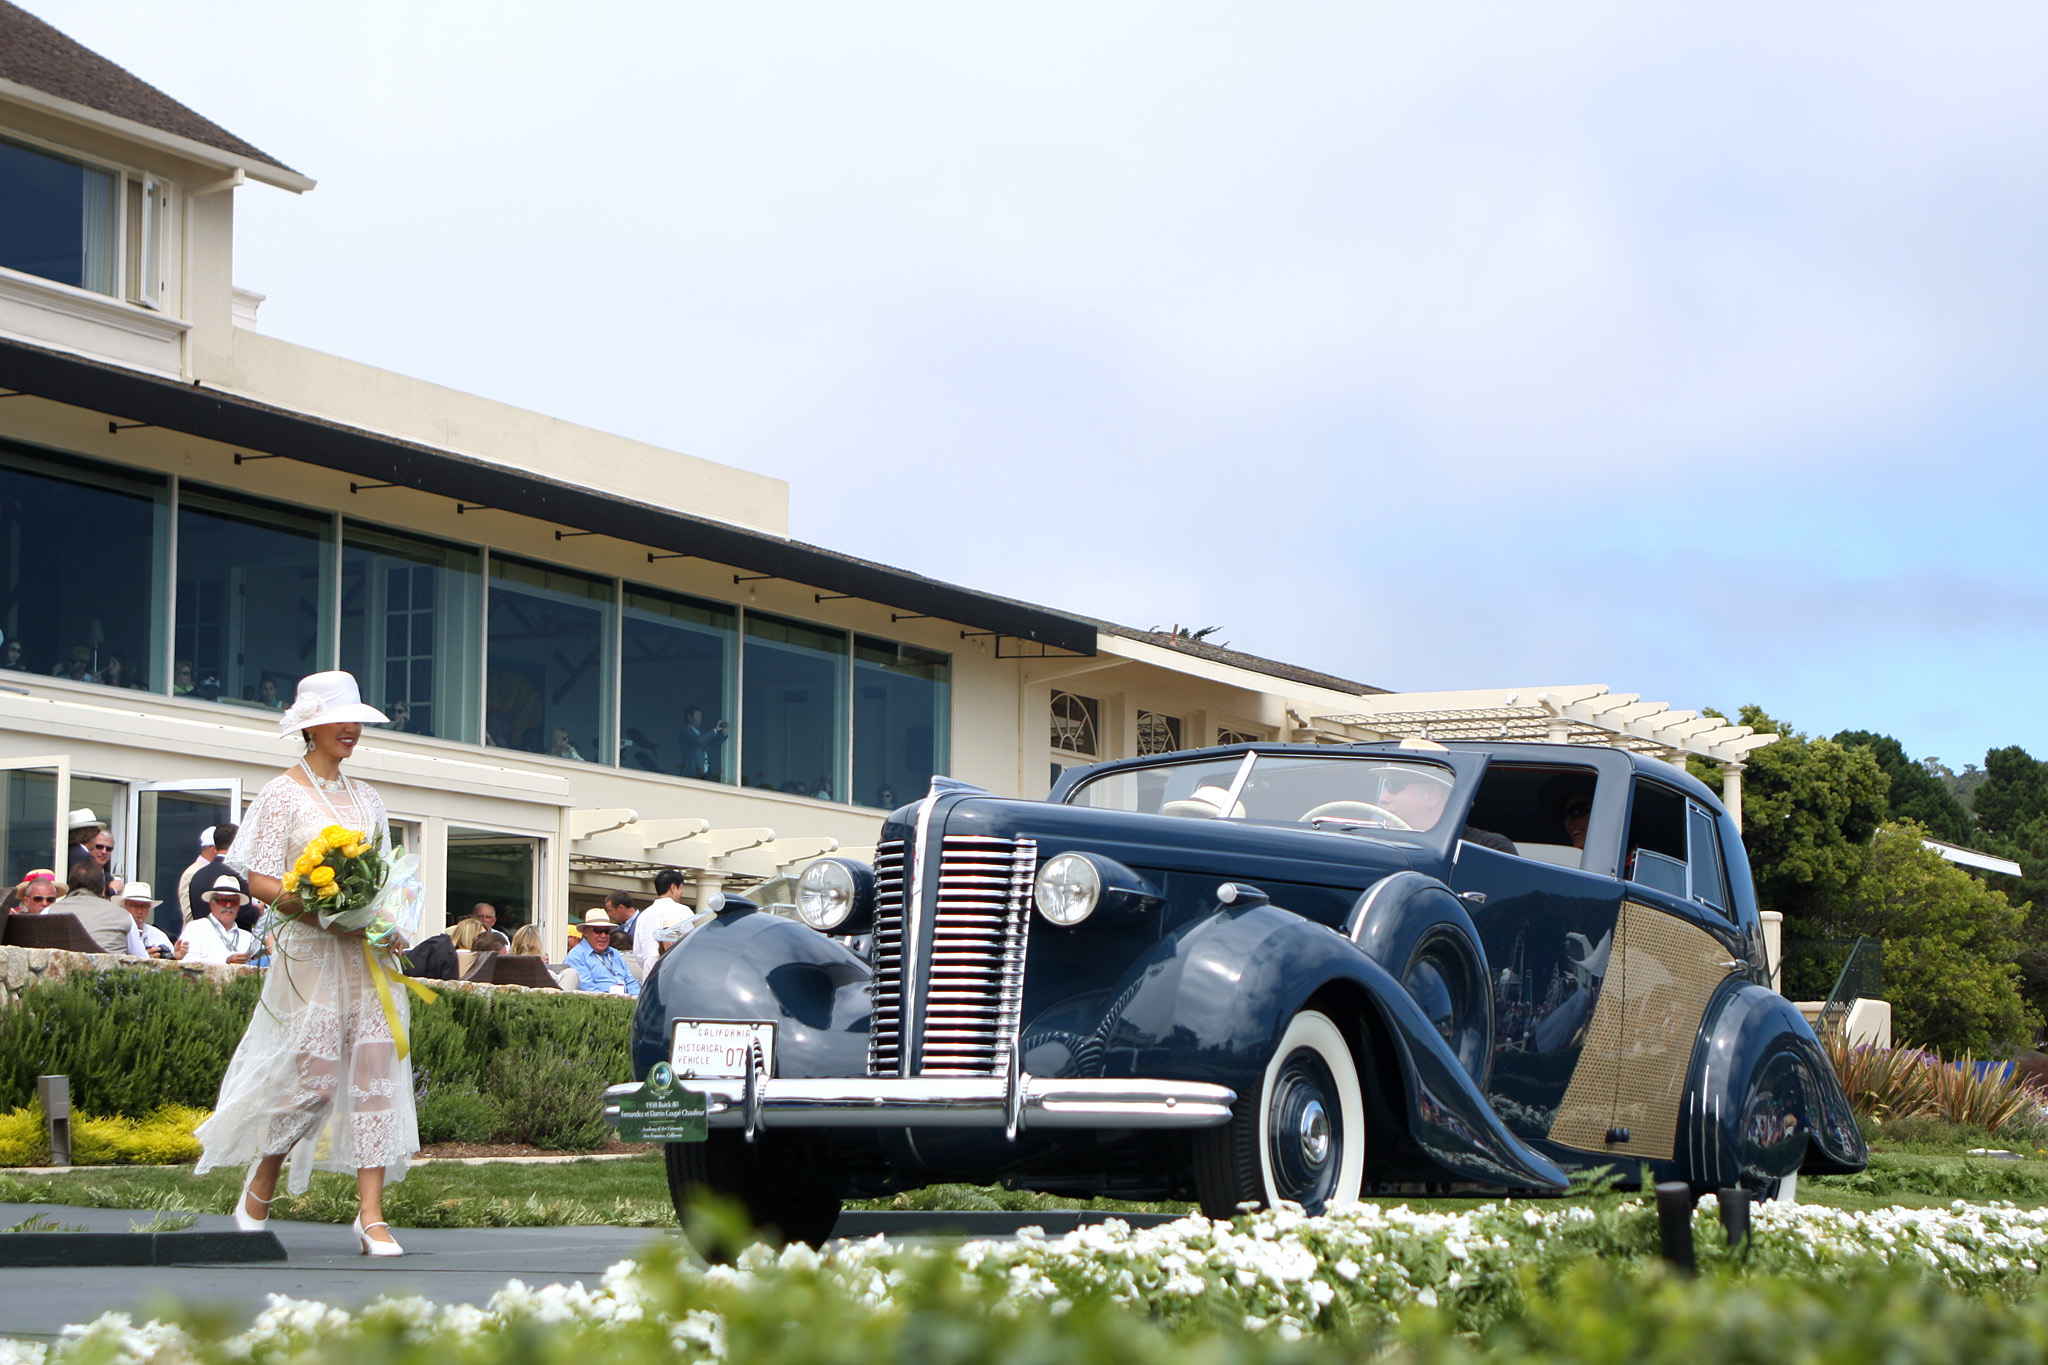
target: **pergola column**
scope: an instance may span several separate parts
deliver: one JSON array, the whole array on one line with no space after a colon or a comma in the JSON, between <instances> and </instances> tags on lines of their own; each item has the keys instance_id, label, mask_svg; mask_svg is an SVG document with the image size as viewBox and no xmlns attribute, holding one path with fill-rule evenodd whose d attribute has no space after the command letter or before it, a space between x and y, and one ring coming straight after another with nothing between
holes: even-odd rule
<instances>
[{"instance_id":1,"label":"pergola column","mask_svg":"<svg viewBox=\"0 0 2048 1365\"><path fill-rule=\"evenodd\" d=\"M696 909L701 911L709 909L711 897L722 888L722 884L725 879L724 874L699 870L693 875L693 903Z\"/></svg>"},{"instance_id":2,"label":"pergola column","mask_svg":"<svg viewBox=\"0 0 2048 1365\"><path fill-rule=\"evenodd\" d=\"M1729 761L1721 764L1723 784L1722 793L1723 803L1740 830L1743 817L1742 804L1742 782L1741 775L1746 766L1740 762Z\"/></svg>"}]
</instances>

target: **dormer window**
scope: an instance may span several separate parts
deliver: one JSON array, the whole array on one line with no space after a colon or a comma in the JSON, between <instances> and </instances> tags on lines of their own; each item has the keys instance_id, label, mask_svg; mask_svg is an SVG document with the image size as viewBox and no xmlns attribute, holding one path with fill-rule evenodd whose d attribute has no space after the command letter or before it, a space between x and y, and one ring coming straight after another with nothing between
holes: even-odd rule
<instances>
[{"instance_id":1,"label":"dormer window","mask_svg":"<svg viewBox=\"0 0 2048 1365\"><path fill-rule=\"evenodd\" d=\"M70 286L158 308L163 294L165 192L159 182L0 138L0 266Z\"/></svg>"}]
</instances>

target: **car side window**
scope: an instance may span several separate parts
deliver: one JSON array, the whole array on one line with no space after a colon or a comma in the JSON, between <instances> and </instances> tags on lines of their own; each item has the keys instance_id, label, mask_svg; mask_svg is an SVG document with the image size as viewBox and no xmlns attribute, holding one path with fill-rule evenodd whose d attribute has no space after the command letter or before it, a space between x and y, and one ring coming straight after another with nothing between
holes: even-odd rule
<instances>
[{"instance_id":1,"label":"car side window","mask_svg":"<svg viewBox=\"0 0 2048 1365\"><path fill-rule=\"evenodd\" d=\"M1688 802L1689 846L1689 866L1692 898L1725 915L1729 914L1731 904L1718 836L1717 822L1712 813L1697 804Z\"/></svg>"},{"instance_id":2,"label":"car side window","mask_svg":"<svg viewBox=\"0 0 2048 1365\"><path fill-rule=\"evenodd\" d=\"M1494 762L1488 766L1467 819L1467 839L1471 830L1481 830L1510 840L1520 856L1561 866L1580 867L1597 780L1596 770L1587 767Z\"/></svg>"},{"instance_id":3,"label":"car side window","mask_svg":"<svg viewBox=\"0 0 2048 1365\"><path fill-rule=\"evenodd\" d=\"M1729 916L1732 904L1716 819L1712 812L1673 789L1638 778L1631 811L1626 876L1630 880L1681 899L1689 899Z\"/></svg>"},{"instance_id":4,"label":"car side window","mask_svg":"<svg viewBox=\"0 0 2048 1365\"><path fill-rule=\"evenodd\" d=\"M1687 813L1686 799L1673 789L1638 778L1631 808L1624 875L1630 880L1681 899L1689 895Z\"/></svg>"}]
</instances>

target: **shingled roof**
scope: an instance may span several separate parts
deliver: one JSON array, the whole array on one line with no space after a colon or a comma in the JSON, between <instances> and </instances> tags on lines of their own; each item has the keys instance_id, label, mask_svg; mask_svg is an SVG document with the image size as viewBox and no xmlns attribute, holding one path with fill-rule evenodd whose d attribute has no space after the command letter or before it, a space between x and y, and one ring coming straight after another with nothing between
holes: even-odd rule
<instances>
[{"instance_id":1,"label":"shingled roof","mask_svg":"<svg viewBox=\"0 0 2048 1365\"><path fill-rule=\"evenodd\" d=\"M209 120L7 0L0 0L0 78L61 99L298 175L296 171Z\"/></svg>"}]
</instances>

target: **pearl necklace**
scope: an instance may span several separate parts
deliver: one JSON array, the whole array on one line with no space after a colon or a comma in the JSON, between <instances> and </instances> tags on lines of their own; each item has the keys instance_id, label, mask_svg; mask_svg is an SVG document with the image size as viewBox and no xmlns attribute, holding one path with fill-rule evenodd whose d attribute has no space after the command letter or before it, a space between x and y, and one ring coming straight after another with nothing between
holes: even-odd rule
<instances>
[{"instance_id":1,"label":"pearl necklace","mask_svg":"<svg viewBox=\"0 0 2048 1365\"><path fill-rule=\"evenodd\" d=\"M337 825L345 824L334 804L327 796L326 792L339 792L347 795L357 822L361 822L366 810L365 804L355 790L346 773L331 781L319 777L302 758L299 766L313 784L313 794Z\"/></svg>"}]
</instances>

